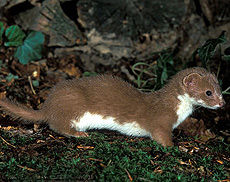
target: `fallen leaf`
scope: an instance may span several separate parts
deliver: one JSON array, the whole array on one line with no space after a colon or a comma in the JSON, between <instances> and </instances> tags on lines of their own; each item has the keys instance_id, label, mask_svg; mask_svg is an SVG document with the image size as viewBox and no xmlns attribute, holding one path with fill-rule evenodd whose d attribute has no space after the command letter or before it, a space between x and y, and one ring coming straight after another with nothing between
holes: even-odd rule
<instances>
[{"instance_id":1,"label":"fallen leaf","mask_svg":"<svg viewBox=\"0 0 230 182\"><path fill-rule=\"evenodd\" d=\"M53 139L55 139L55 137L50 134L48 135Z\"/></svg>"},{"instance_id":2,"label":"fallen leaf","mask_svg":"<svg viewBox=\"0 0 230 182\"><path fill-rule=\"evenodd\" d=\"M203 166L201 166L197 169L199 170L201 174L205 174L205 171Z\"/></svg>"},{"instance_id":3,"label":"fallen leaf","mask_svg":"<svg viewBox=\"0 0 230 182\"><path fill-rule=\"evenodd\" d=\"M154 165L156 164L151 160L150 161L152 165Z\"/></svg>"},{"instance_id":4,"label":"fallen leaf","mask_svg":"<svg viewBox=\"0 0 230 182\"><path fill-rule=\"evenodd\" d=\"M220 164L224 164L224 162L220 160L218 160L216 161Z\"/></svg>"},{"instance_id":5,"label":"fallen leaf","mask_svg":"<svg viewBox=\"0 0 230 182\"><path fill-rule=\"evenodd\" d=\"M90 160L102 162L104 161L100 159L91 158L87 158Z\"/></svg>"},{"instance_id":6,"label":"fallen leaf","mask_svg":"<svg viewBox=\"0 0 230 182\"><path fill-rule=\"evenodd\" d=\"M67 65L64 69L63 69L65 73L66 73L70 76L75 76L73 77L79 78L81 74L81 70L80 72L79 68L72 64Z\"/></svg>"},{"instance_id":7,"label":"fallen leaf","mask_svg":"<svg viewBox=\"0 0 230 182\"><path fill-rule=\"evenodd\" d=\"M179 146L179 150L187 153L188 151L188 149L182 146Z\"/></svg>"},{"instance_id":8,"label":"fallen leaf","mask_svg":"<svg viewBox=\"0 0 230 182\"><path fill-rule=\"evenodd\" d=\"M43 140L38 140L36 141L37 145L39 143L45 143L45 141Z\"/></svg>"},{"instance_id":9,"label":"fallen leaf","mask_svg":"<svg viewBox=\"0 0 230 182\"><path fill-rule=\"evenodd\" d=\"M179 163L183 165L189 165L189 164L180 160L178 160Z\"/></svg>"},{"instance_id":10,"label":"fallen leaf","mask_svg":"<svg viewBox=\"0 0 230 182\"><path fill-rule=\"evenodd\" d=\"M190 159L189 160L189 164L192 165L192 163Z\"/></svg>"},{"instance_id":11,"label":"fallen leaf","mask_svg":"<svg viewBox=\"0 0 230 182\"><path fill-rule=\"evenodd\" d=\"M92 146L83 146L81 145L76 147L79 149L82 149L86 150L90 149L94 149L94 147Z\"/></svg>"},{"instance_id":12,"label":"fallen leaf","mask_svg":"<svg viewBox=\"0 0 230 182\"><path fill-rule=\"evenodd\" d=\"M157 173L161 173L159 174L163 173L163 170L159 169L161 167L159 166L156 168L155 168L153 172Z\"/></svg>"},{"instance_id":13,"label":"fallen leaf","mask_svg":"<svg viewBox=\"0 0 230 182\"><path fill-rule=\"evenodd\" d=\"M107 166L105 165L101 163L100 162L100 166L104 167L105 168Z\"/></svg>"},{"instance_id":14,"label":"fallen leaf","mask_svg":"<svg viewBox=\"0 0 230 182\"><path fill-rule=\"evenodd\" d=\"M15 130L19 129L11 126L6 126L8 127L1 127L3 130L8 131L16 129Z\"/></svg>"},{"instance_id":15,"label":"fallen leaf","mask_svg":"<svg viewBox=\"0 0 230 182\"><path fill-rule=\"evenodd\" d=\"M194 149L193 148L190 152L189 150L189 154L192 155L194 153Z\"/></svg>"},{"instance_id":16,"label":"fallen leaf","mask_svg":"<svg viewBox=\"0 0 230 182\"><path fill-rule=\"evenodd\" d=\"M201 120L194 119L196 118L189 118L191 117L187 118L179 127L178 125L178 129L180 129L184 131L186 135L193 136L199 135L203 134L206 129L204 122L201 118Z\"/></svg>"},{"instance_id":17,"label":"fallen leaf","mask_svg":"<svg viewBox=\"0 0 230 182\"><path fill-rule=\"evenodd\" d=\"M2 99L6 97L6 91L2 92L0 92L0 99Z\"/></svg>"},{"instance_id":18,"label":"fallen leaf","mask_svg":"<svg viewBox=\"0 0 230 182\"><path fill-rule=\"evenodd\" d=\"M66 138L64 137L58 137L58 139L61 139L59 140Z\"/></svg>"},{"instance_id":19,"label":"fallen leaf","mask_svg":"<svg viewBox=\"0 0 230 182\"><path fill-rule=\"evenodd\" d=\"M208 129L204 131L204 132L199 138L202 142L206 142L211 139L216 137L216 135Z\"/></svg>"},{"instance_id":20,"label":"fallen leaf","mask_svg":"<svg viewBox=\"0 0 230 182\"><path fill-rule=\"evenodd\" d=\"M230 179L226 179L224 180L218 180L218 182L230 182Z\"/></svg>"}]
</instances>

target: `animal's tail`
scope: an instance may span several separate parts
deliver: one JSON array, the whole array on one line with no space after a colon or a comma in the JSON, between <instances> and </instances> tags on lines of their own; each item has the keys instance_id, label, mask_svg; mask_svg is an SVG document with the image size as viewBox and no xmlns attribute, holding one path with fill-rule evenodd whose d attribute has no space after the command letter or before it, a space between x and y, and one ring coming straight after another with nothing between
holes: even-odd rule
<instances>
[{"instance_id":1,"label":"animal's tail","mask_svg":"<svg viewBox=\"0 0 230 182\"><path fill-rule=\"evenodd\" d=\"M22 105L5 98L6 99L0 99L0 110L4 111L5 112L14 119L18 119L23 121L23 123L28 124L32 123L37 124L45 123L45 119L41 112L41 110L34 110L26 107Z\"/></svg>"}]
</instances>

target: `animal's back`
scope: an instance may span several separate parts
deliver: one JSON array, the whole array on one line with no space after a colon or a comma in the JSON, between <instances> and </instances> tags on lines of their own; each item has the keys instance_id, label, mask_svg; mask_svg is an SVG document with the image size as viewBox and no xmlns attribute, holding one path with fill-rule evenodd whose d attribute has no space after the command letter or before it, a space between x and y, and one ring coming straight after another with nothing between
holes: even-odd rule
<instances>
[{"instance_id":1,"label":"animal's back","mask_svg":"<svg viewBox=\"0 0 230 182\"><path fill-rule=\"evenodd\" d=\"M128 83L116 77L110 76L95 76L95 77L70 80L65 81L58 84L52 89L49 96L43 105L42 110L48 114L45 114L49 117L58 112L65 112L75 116L80 115L87 111L89 112L101 114L110 115L117 109L118 113L122 113L122 110L130 110L130 112L135 112L135 109L138 110L143 102L144 102L143 97L141 92ZM100 111L100 113L97 112Z\"/></svg>"}]
</instances>

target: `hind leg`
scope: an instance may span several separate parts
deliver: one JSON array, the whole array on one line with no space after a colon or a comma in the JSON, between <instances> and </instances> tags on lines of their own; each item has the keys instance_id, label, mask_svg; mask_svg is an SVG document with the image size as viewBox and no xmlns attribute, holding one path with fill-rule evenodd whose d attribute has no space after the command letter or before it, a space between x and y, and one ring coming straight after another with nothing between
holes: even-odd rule
<instances>
[{"instance_id":1,"label":"hind leg","mask_svg":"<svg viewBox=\"0 0 230 182\"><path fill-rule=\"evenodd\" d=\"M87 132L79 131L77 131L73 128L71 128L69 132L70 135L74 137L88 137L89 136Z\"/></svg>"},{"instance_id":2,"label":"hind leg","mask_svg":"<svg viewBox=\"0 0 230 182\"><path fill-rule=\"evenodd\" d=\"M89 136L88 133L82 131L78 131L74 128L69 126L59 127L50 125L50 128L58 133L62 134L68 137L74 137L78 138L79 137L87 137Z\"/></svg>"}]
</instances>

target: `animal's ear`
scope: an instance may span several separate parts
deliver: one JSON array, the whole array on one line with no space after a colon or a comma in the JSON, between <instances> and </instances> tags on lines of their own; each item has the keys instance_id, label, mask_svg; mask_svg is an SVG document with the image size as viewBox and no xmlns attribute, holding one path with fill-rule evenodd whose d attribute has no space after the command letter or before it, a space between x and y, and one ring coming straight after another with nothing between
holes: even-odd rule
<instances>
[{"instance_id":1,"label":"animal's ear","mask_svg":"<svg viewBox=\"0 0 230 182\"><path fill-rule=\"evenodd\" d=\"M218 84L218 80L215 74L213 73L212 72L211 77L216 84Z\"/></svg>"},{"instance_id":2,"label":"animal's ear","mask_svg":"<svg viewBox=\"0 0 230 182\"><path fill-rule=\"evenodd\" d=\"M201 79L201 75L197 73L190 73L190 74L184 77L183 80L183 85L188 86L195 86L196 85L198 80Z\"/></svg>"}]
</instances>

